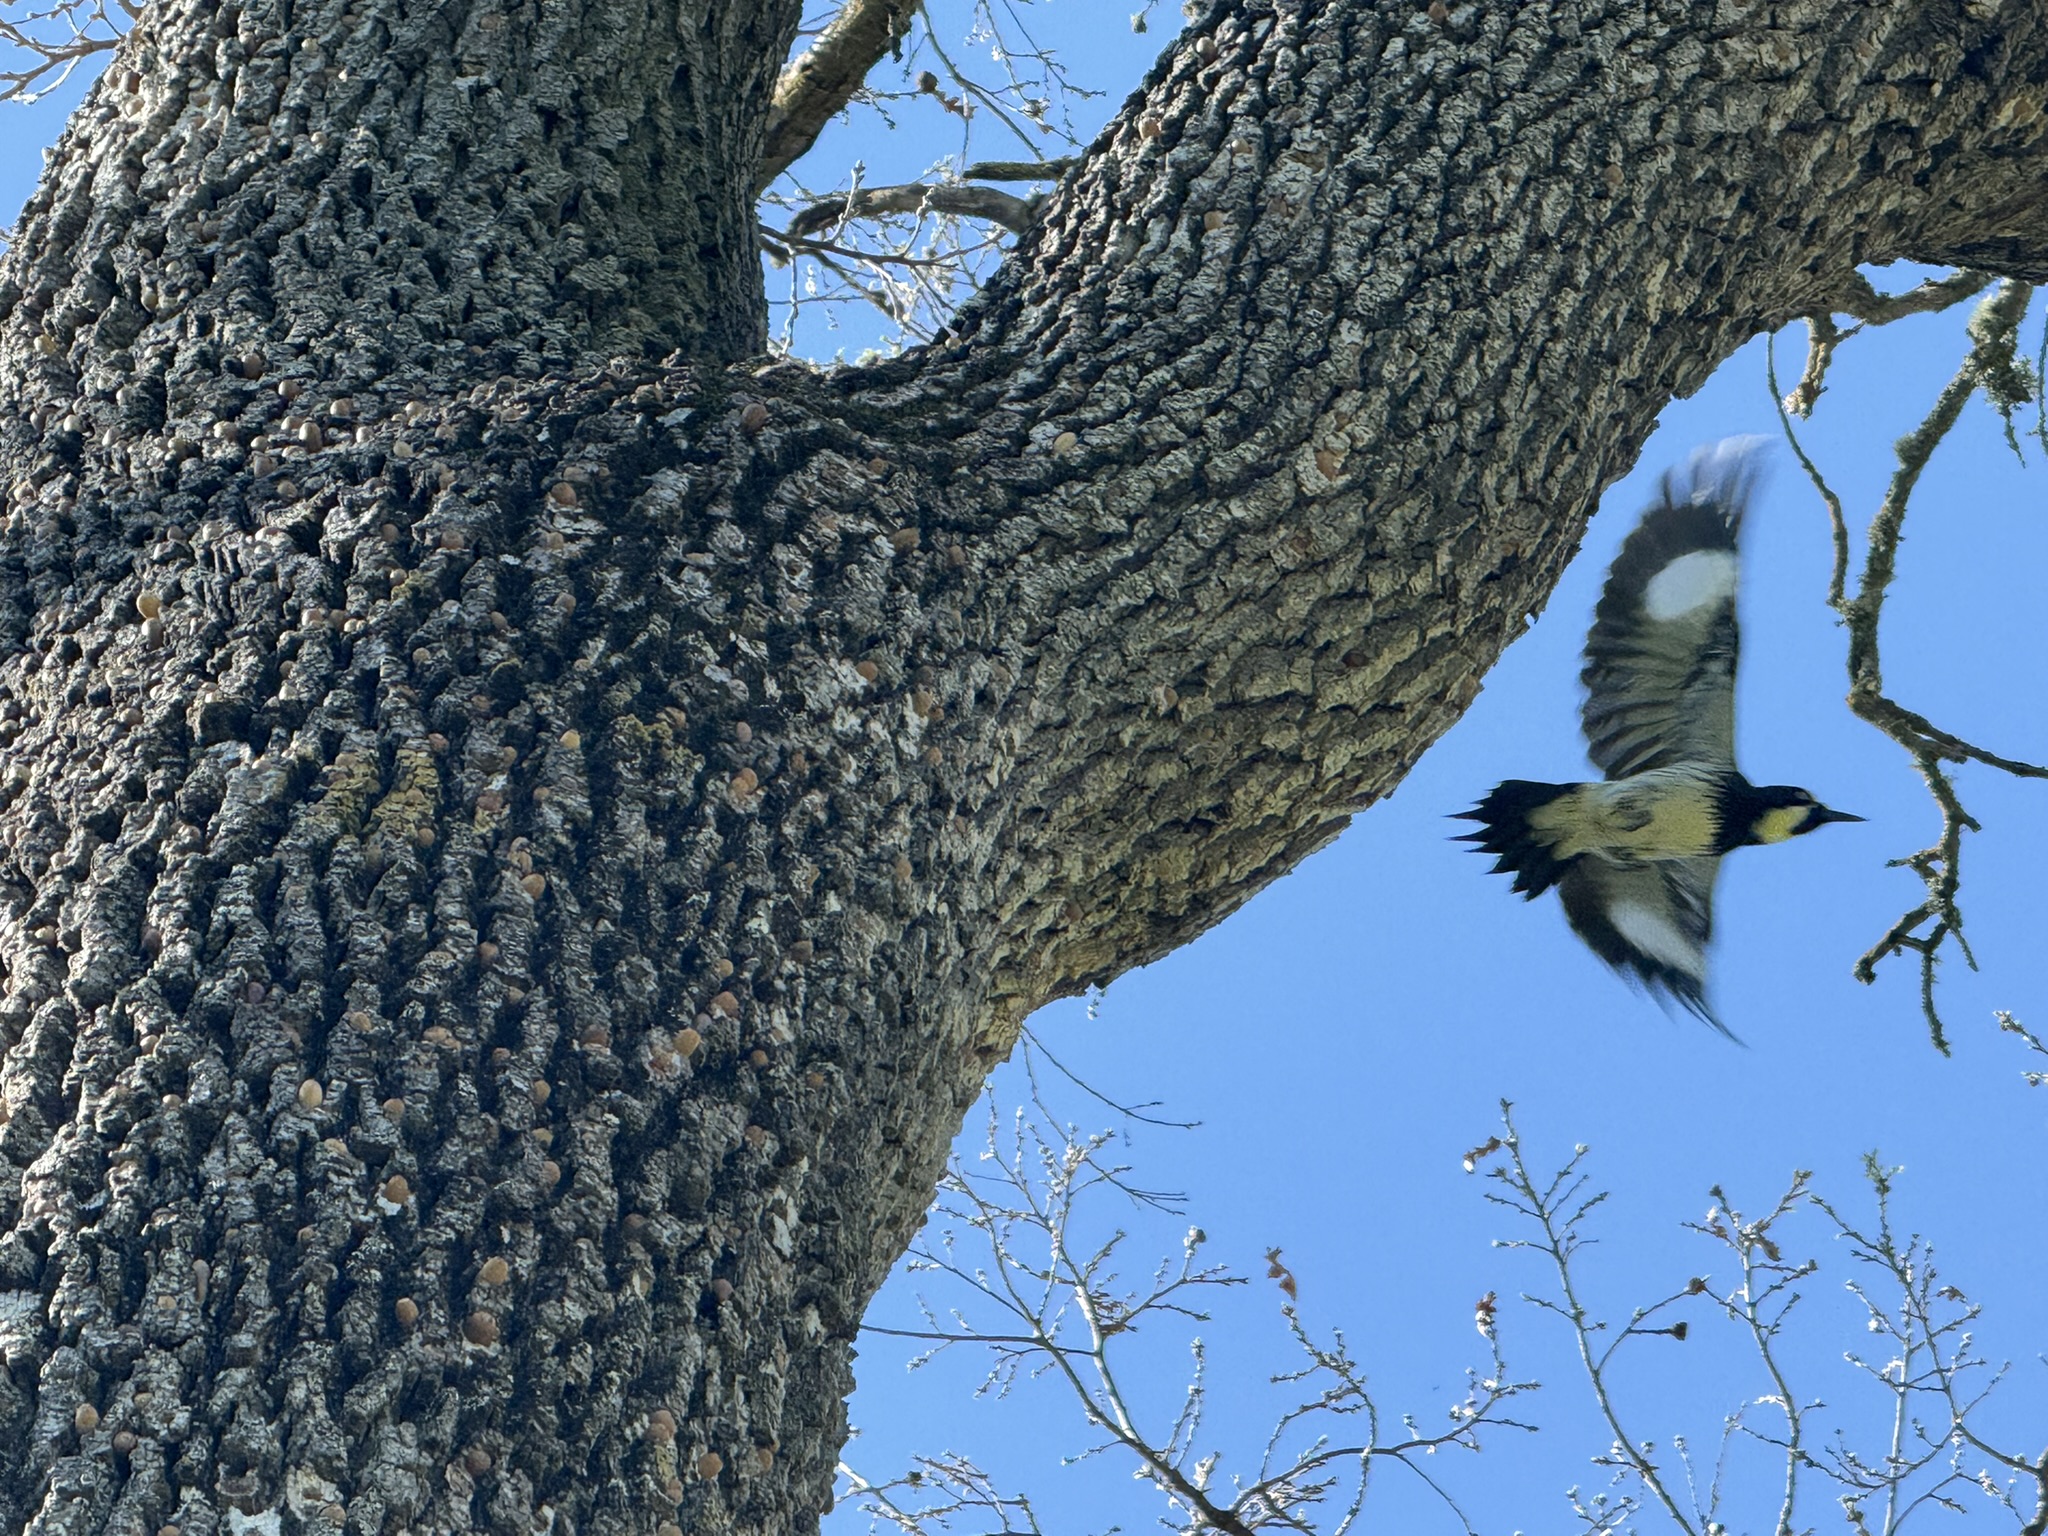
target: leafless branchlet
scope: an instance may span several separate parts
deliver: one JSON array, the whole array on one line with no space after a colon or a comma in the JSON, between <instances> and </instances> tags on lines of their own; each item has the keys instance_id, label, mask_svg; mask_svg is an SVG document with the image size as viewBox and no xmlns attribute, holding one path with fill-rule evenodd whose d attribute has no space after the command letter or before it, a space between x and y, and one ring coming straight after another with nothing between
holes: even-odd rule
<instances>
[{"instance_id":1,"label":"leafless branchlet","mask_svg":"<svg viewBox=\"0 0 2048 1536\"><path fill-rule=\"evenodd\" d=\"M1917 1234L1900 1235L1892 1225L1890 1203L1897 1168L1887 1166L1873 1153L1865 1157L1865 1175L1876 1197L1876 1225L1859 1228L1818 1195L1809 1199L1832 1223L1854 1262L1874 1274L1847 1283L1867 1312L1867 1327L1884 1351L1852 1352L1847 1358L1892 1400L1890 1440L1877 1455L1855 1451L1839 1438L1825 1454L1822 1468L1840 1487L1839 1501L1857 1536L1894 1531L1919 1507L1938 1507L1960 1513L1973 1490L2001 1505L2033 1536L2048 1523L2048 1452L2035 1459L1999 1448L1978 1434L1972 1417L2006 1372L1976 1355L1972 1327L1982 1311L1960 1289L1941 1279L1932 1245Z\"/></svg>"},{"instance_id":2,"label":"leafless branchlet","mask_svg":"<svg viewBox=\"0 0 2048 1536\"><path fill-rule=\"evenodd\" d=\"M1591 1181L1582 1144L1556 1173L1539 1174L1526 1159L1509 1104L1502 1104L1504 1131L1467 1164L1505 1154L1487 1173L1503 1191L1487 1196L1536 1229L1502 1246L1535 1250L1547 1259L1555 1290L1526 1298L1570 1327L1590 1390L1614 1440L1593 1462L1610 1475L1605 1490L1570 1489L1570 1505L1587 1536L1607 1536L1659 1520L1688 1536L1724 1536L1734 1528L1768 1529L1782 1536L1812 1528L1798 1523L1803 1499L1832 1498L1854 1536L1896 1536L1915 1513L1988 1503L2008 1513L2022 1536L2048 1531L2048 1450L2034 1457L1992 1444L1978 1429L1979 1411L2003 1374L1978 1354L1971 1330L1980 1310L1938 1273L1931 1244L1892 1226L1891 1200L1897 1171L1869 1154L1864 1169L1875 1200L1875 1223L1859 1223L1813 1192L1803 1171L1762 1215L1746 1215L1716 1186L1708 1215L1686 1227L1715 1244L1717 1264L1733 1264L1731 1282L1718 1283L1705 1271L1614 1327L1584 1303L1583 1251L1592 1241L1587 1220L1607 1197ZM1669 1348L1716 1316L1733 1326L1755 1355L1763 1389L1728 1414L1712 1464L1700 1461L1682 1436L1646 1439L1617 1386L1616 1360L1624 1346ZM1838 1406L1832 1430L1822 1421L1830 1406L1798 1391L1788 1359L1788 1325L1821 1261L1798 1247L1809 1211L1823 1217L1823 1236L1857 1268L1846 1284L1865 1314L1865 1333L1883 1346L1852 1351L1846 1357L1877 1390L1877 1410L1855 1422L1883 1424L1881 1449L1865 1448ZM1744 1446L1761 1447L1781 1468L1771 1525L1733 1513L1732 1457ZM1690 1307L1705 1318L1677 1316Z\"/></svg>"},{"instance_id":3,"label":"leafless branchlet","mask_svg":"<svg viewBox=\"0 0 2048 1536\"><path fill-rule=\"evenodd\" d=\"M953 1454L916 1458L910 1470L884 1482L870 1482L848 1463L841 1461L838 1471L844 1494L869 1516L874 1529L898 1531L910 1536L950 1529L956 1517L974 1517L978 1529L991 1529L1005 1536L1043 1536L1043 1529L1027 1497L1003 1494L987 1473L967 1457Z\"/></svg>"},{"instance_id":4,"label":"leafless branchlet","mask_svg":"<svg viewBox=\"0 0 2048 1536\"><path fill-rule=\"evenodd\" d=\"M2008 443L2019 452L2014 412L2040 395L2038 372L2017 351L2018 333L2034 289L2027 282L2003 281L1980 302L1969 323L1970 351L1919 426L1895 443L1896 466L1882 502L1870 522L1864 562L1853 594L1849 592L1850 536L1841 501L1799 441L1792 417L1810 413L1834 350L1848 336L1828 314L1809 319L1810 346L1805 375L1790 395L1780 395L1773 357L1768 377L1791 448L1827 507L1835 546L1828 601L1843 618L1848 634L1849 703L1852 711L1906 749L1941 813L1941 829L1933 845L1892 862L1921 876L1925 898L1906 912L1855 964L1857 979L1871 983L1881 960L1908 950L1920 956L1922 1007L1934 1045L1946 1055L1950 1047L1935 1002L1934 983L1943 948L1950 940L1974 970L1958 901L1962 835L1980 829L1958 796L1949 765L1977 762L2022 778L2048 778L2048 768L1990 752L1941 728L1884 692L1879 645L1879 622L1893 579L1909 500L1935 449L1953 427L1970 397L1980 391L2005 420ZM1872 292L1847 296L1868 325L1947 307L1988 285L1982 274L1963 272L1887 301Z\"/></svg>"},{"instance_id":5,"label":"leafless branchlet","mask_svg":"<svg viewBox=\"0 0 2048 1536\"><path fill-rule=\"evenodd\" d=\"M2031 1031L2009 1011L2000 1010L1995 1013L1995 1018L2002 1032L2013 1034L2020 1038L2033 1054L2048 1062L2048 1042ZM2025 1070L2023 1075L2029 1086L2048 1087L2048 1071L2036 1070Z\"/></svg>"},{"instance_id":6,"label":"leafless branchlet","mask_svg":"<svg viewBox=\"0 0 2048 1536\"><path fill-rule=\"evenodd\" d=\"M111 9L106 0L55 0L40 6L20 0L0 0L0 102L32 103L63 84L85 60L112 49L140 9L126 0L114 0Z\"/></svg>"},{"instance_id":7,"label":"leafless branchlet","mask_svg":"<svg viewBox=\"0 0 2048 1536\"><path fill-rule=\"evenodd\" d=\"M1783 409L1803 419L1809 417L1825 387L1825 378L1836 348L1868 326L1880 326L1911 315L1941 312L1979 293L1993 281L1992 275L1965 269L1943 278L1931 279L1900 295L1883 295L1860 273L1854 273L1834 299L1829 311L1806 316L1810 344L1801 378L1793 390L1780 398ZM1846 329L1837 325L1834 316L1847 315L1858 323Z\"/></svg>"},{"instance_id":8,"label":"leafless branchlet","mask_svg":"<svg viewBox=\"0 0 2048 1536\"><path fill-rule=\"evenodd\" d=\"M1377 1469L1394 1464L1425 1480L1468 1534L1473 1530L1428 1458L1451 1448L1477 1449L1483 1433L1527 1426L1507 1416L1508 1402L1533 1388L1507 1372L1490 1306L1479 1315L1491 1358L1468 1376L1467 1392L1436 1429L1385 1411L1341 1332L1319 1336L1299 1314L1297 1280L1276 1249L1267 1255L1267 1275L1282 1295L1281 1313L1300 1354L1296 1365L1269 1378L1288 1394L1262 1449L1241 1458L1247 1470L1226 1477L1225 1451L1209 1442L1203 1421L1210 1389L1203 1343L1190 1338L1190 1373L1176 1412L1154 1418L1125 1382L1125 1341L1142 1328L1206 1324L1213 1304L1248 1280L1205 1257L1206 1233L1190 1226L1179 1250L1134 1284L1119 1274L1127 1233L1102 1221L1101 1205L1177 1210L1179 1197L1141 1188L1116 1156L1116 1134L1087 1134L1059 1121L1038 1092L1007 1121L991 1103L985 1150L971 1163L955 1160L909 1268L946 1285L951 1305L922 1298L923 1328L866 1330L929 1343L914 1365L949 1347L978 1346L991 1361L983 1389L1005 1393L1024 1375L1048 1375L1065 1383L1093 1439L1081 1455L1126 1455L1163 1500L1162 1523L1171 1530L1244 1536L1266 1530L1352 1531ZM911 1474L878 1485L842 1468L847 1491L884 1528L935 1533L956 1513L1000 1514L1011 1529L1036 1530L1027 1500L996 1494L972 1463L953 1458L920 1463Z\"/></svg>"}]
</instances>

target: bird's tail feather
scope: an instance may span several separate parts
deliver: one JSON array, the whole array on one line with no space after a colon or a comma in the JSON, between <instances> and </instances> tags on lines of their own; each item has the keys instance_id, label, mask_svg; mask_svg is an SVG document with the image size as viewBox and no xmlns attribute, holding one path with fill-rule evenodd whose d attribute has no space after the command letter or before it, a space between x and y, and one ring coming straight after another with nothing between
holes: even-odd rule
<instances>
[{"instance_id":1,"label":"bird's tail feather","mask_svg":"<svg viewBox=\"0 0 2048 1536\"><path fill-rule=\"evenodd\" d=\"M1497 856L1493 872L1514 874L1513 889L1531 900L1558 883L1576 859L1556 857L1553 840L1531 824L1531 814L1575 790L1579 786L1510 779L1499 784L1471 810L1455 814L1455 818L1478 822L1481 830L1456 838L1476 845L1474 850Z\"/></svg>"},{"instance_id":2,"label":"bird's tail feather","mask_svg":"<svg viewBox=\"0 0 2048 1536\"><path fill-rule=\"evenodd\" d=\"M1665 474L1663 492L1665 505L1691 504L1716 507L1737 523L1763 472L1771 440L1754 434L1729 437L1696 449L1684 465Z\"/></svg>"}]
</instances>

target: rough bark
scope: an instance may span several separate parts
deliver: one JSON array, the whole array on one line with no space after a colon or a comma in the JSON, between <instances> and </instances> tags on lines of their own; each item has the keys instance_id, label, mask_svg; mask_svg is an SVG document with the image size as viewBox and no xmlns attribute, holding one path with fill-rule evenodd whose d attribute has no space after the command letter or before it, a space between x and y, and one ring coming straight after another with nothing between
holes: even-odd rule
<instances>
[{"instance_id":1,"label":"rough bark","mask_svg":"<svg viewBox=\"0 0 2048 1536\"><path fill-rule=\"evenodd\" d=\"M2039 192L2048 25L2032 8L1564 4L1458 8L1442 25L1408 2L1226 6L1177 43L950 339L896 365L838 372L729 363L759 336L759 284L736 230L793 9L259 4L153 13L63 143L0 274L0 441L10 501L0 556L0 1088L0 1429L0 1528L42 1531L803 1531L827 1500L858 1315L920 1216L959 1113L1029 1007L1162 953L1213 923L1395 784L1550 590L1599 487L1625 468L1659 409L1757 329L1826 302L1861 262L1904 256L2048 276L2048 211Z\"/></svg>"}]
</instances>

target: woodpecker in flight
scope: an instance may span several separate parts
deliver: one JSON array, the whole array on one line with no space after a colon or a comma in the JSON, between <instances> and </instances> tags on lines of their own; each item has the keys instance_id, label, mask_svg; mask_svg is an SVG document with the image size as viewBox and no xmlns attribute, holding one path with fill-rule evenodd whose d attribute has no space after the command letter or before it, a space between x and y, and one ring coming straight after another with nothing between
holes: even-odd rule
<instances>
[{"instance_id":1,"label":"woodpecker in flight","mask_svg":"<svg viewBox=\"0 0 2048 1536\"><path fill-rule=\"evenodd\" d=\"M1493 870L1514 875L1513 889L1530 900L1556 885L1572 930L1608 965L1729 1034L1706 1002L1706 950L1711 931L1713 888L1721 857L1738 847L1786 841L1826 824L1864 819L1828 808L1802 787L1752 785L1734 762L1734 683L1737 658L1738 534L1758 469L1753 440L1733 440L1697 451L1687 469L1669 476L1612 565L1585 647L1583 729L1604 782L1561 784L1506 780L1460 817L1481 825L1461 839L1498 858Z\"/></svg>"}]
</instances>

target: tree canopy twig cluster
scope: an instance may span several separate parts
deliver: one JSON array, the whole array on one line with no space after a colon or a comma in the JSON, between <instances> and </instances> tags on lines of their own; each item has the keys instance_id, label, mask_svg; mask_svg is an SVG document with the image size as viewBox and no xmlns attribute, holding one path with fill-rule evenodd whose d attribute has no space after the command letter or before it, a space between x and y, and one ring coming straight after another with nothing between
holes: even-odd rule
<instances>
[{"instance_id":1,"label":"tree canopy twig cluster","mask_svg":"<svg viewBox=\"0 0 2048 1536\"><path fill-rule=\"evenodd\" d=\"M1872 1152L1863 1161L1875 1211L1862 1218L1816 1193L1802 1170L1761 1213L1744 1210L1717 1184L1706 1216L1681 1226L1712 1244L1710 1262L1617 1321L1590 1303L1594 1217L1607 1202L1582 1143L1554 1170L1531 1161L1508 1102L1498 1131L1464 1157L1515 1224L1494 1246L1541 1256L1550 1280L1521 1298L1568 1329L1586 1390L1612 1441L1590 1459L1604 1484L1565 1490L1582 1536L1655 1528L1696 1536L1765 1528L1784 1536L1813 1527L1813 1499L1831 1499L1855 1536L1897 1536L1924 1515L1990 1504L2010 1517L2019 1536L2048 1531L2048 1448L2033 1454L2001 1444L1980 1422L2001 1377L1974 1340L1980 1309L1939 1271L1931 1244L1894 1223L1895 1169ZM1162 1525L1182 1533L1286 1530L1335 1536L1357 1529L1376 1465L1398 1464L1433 1489L1455 1528L1471 1536L1479 1529L1429 1458L1443 1449L1481 1449L1482 1434L1539 1427L1509 1403L1536 1390L1505 1365L1498 1293L1478 1298L1473 1317L1492 1354L1435 1432L1402 1415L1397 1432L1343 1331L1314 1335L1299 1313L1299 1280L1276 1249L1265 1257L1300 1364L1268 1379L1292 1395L1250 1471L1223 1480L1224 1451L1206 1437L1203 1412L1217 1385L1198 1337L1179 1412L1154 1424L1139 1404L1157 1385L1128 1377L1120 1343L1146 1326L1211 1322L1211 1305L1246 1279L1198 1256L1209 1238L1198 1226L1146 1282L1128 1286L1115 1272L1127 1232L1100 1228L1102 1196L1152 1210L1180 1208L1181 1199L1144 1189L1112 1154L1119 1137L1064 1126L1036 1086L1007 1121L990 1100L988 1139L973 1166L956 1158L910 1269L946 1291L920 1297L924 1327L865 1331L926 1344L912 1370L946 1350L979 1345L989 1355L984 1390L1004 1395L1025 1376L1060 1380L1093 1438L1077 1458L1122 1453L1165 1500ZM842 1494L880 1529L931 1536L972 1515L1019 1533L1049 1529L1030 1496L1008 1492L974 1458L949 1449L882 1481L842 1465ZM1646 1438L1622 1356L1685 1346L1747 1350L1759 1388L1724 1415L1718 1445L1702 1456L1681 1432ZM1849 1260L1844 1282L1869 1340L1843 1356L1876 1395L1832 1406L1801 1385L1821 1322L1794 1325L1823 1243ZM1769 1511L1758 1510L1757 1452L1776 1470ZM2043 1055L2048 1049L2007 1016L2001 1021ZM1665 1394L1648 1411L1663 1417L1683 1410Z\"/></svg>"},{"instance_id":2,"label":"tree canopy twig cluster","mask_svg":"<svg viewBox=\"0 0 2048 1536\"><path fill-rule=\"evenodd\" d=\"M848 0L816 31L811 45L786 68L778 88L763 181L761 241L772 263L788 268L780 346L791 348L798 317L808 307L873 306L903 340L927 341L1000 260L1008 237L1030 229L1044 193L1015 194L990 183L1050 185L1073 166L1083 141L1068 108L1095 93L1077 84L1054 53L1039 45L1022 10L1031 0L971 0L964 18L936 20L928 7L903 0ZM851 105L866 108L894 130L935 109L957 121L958 145L913 181L869 186L858 162L833 186L815 186L794 167L835 115ZM971 70L947 39L956 33L988 57L993 74ZM1023 158L975 158L974 148L990 130ZM878 84L874 78L886 59L901 71L897 86ZM1062 151L1046 155L1048 138Z\"/></svg>"},{"instance_id":3,"label":"tree canopy twig cluster","mask_svg":"<svg viewBox=\"0 0 2048 1536\"><path fill-rule=\"evenodd\" d=\"M1817 1483L1860 1536L1896 1536L1913 1513L1933 1507L1960 1514L1971 1488L2013 1516L2023 1536L2038 1536L2048 1518L2048 1449L2033 1456L1994 1445L1978 1430L1976 1416L2002 1375L1979 1354L1971 1331L1979 1312L1956 1287L1941 1281L1928 1242L1893 1226L1891 1203L1897 1171L1869 1153L1863 1168L1875 1201L1875 1223L1860 1225L1811 1189L1811 1175L1799 1170L1762 1215L1745 1214L1717 1184L1705 1219L1683 1225L1717 1245L1716 1263L1734 1265L1734 1275L1717 1282L1713 1267L1692 1276L1616 1328L1583 1301L1583 1250L1593 1241L1587 1220L1608 1197L1587 1175L1582 1144L1556 1173L1540 1174L1525 1158L1510 1104L1502 1104L1503 1131L1480 1155L1505 1154L1488 1175L1506 1191L1486 1197L1534 1226L1535 1236L1503 1240L1503 1246L1533 1249L1548 1259L1556 1290L1526 1298L1570 1327L1588 1386L1614 1441L1593 1463L1610 1474L1607 1489L1569 1494L1586 1536L1610 1536L1659 1515L1684 1536L1726 1536L1732 1529L1767 1528L1784 1536L1803 1530L1799 1511ZM1700 1323L1677 1313L1701 1302L1734 1327L1753 1353L1765 1389L1728 1413L1713 1460L1698 1457L1681 1434L1658 1441L1639 1434L1639 1413L1622 1402L1614 1364L1624 1346L1652 1339L1684 1344ZM1832 1431L1817 1422L1831 1406L1795 1385L1789 1345L1803 1284L1823 1269L1812 1244L1801 1251L1793 1224L1807 1211L1818 1211L1832 1226L1831 1238L1860 1270L1843 1282L1864 1312L1865 1332L1886 1341L1882 1359L1865 1348L1846 1357L1878 1390L1878 1414L1835 1408ZM1738 1510L1731 1454L1744 1445L1762 1448L1779 1466L1777 1505L1768 1528ZM1884 1449L1866 1450L1857 1430L1873 1417L1883 1425Z\"/></svg>"},{"instance_id":4,"label":"tree canopy twig cluster","mask_svg":"<svg viewBox=\"0 0 2048 1536\"><path fill-rule=\"evenodd\" d=\"M1467 1371L1467 1390L1435 1430L1386 1411L1341 1329L1320 1337L1300 1314L1298 1282L1277 1249L1265 1256L1298 1361L1270 1378L1288 1397L1256 1454L1229 1455L1204 1430L1210 1391L1206 1350L1198 1337L1190 1340L1190 1370L1178 1410L1160 1421L1146 1411L1123 1356L1124 1342L1148 1326L1208 1323L1214 1302L1249 1279L1205 1258L1206 1232L1190 1226L1178 1254L1161 1259L1146 1280L1128 1283L1119 1269L1129 1234L1119 1226L1102 1227L1104 1201L1155 1211L1178 1211L1182 1197L1143 1188L1116 1157L1117 1133L1085 1133L1058 1118L1034 1082L1027 1102L1005 1120L991 1098L985 1148L973 1163L955 1157L929 1224L907 1263L910 1273L946 1284L949 1302L920 1297L924 1326L904 1330L868 1324L864 1332L925 1343L913 1370L949 1348L981 1345L991 1361L983 1389L1005 1394L1023 1377L1047 1374L1065 1383L1093 1439L1081 1455L1124 1454L1164 1500L1163 1521L1174 1530L1248 1536L1257 1531L1324 1529L1334 1536L1354 1529L1377 1467L1396 1464L1431 1488L1467 1533L1475 1530L1428 1459L1450 1448L1477 1450L1485 1433L1528 1428L1507 1406L1535 1386L1510 1374L1490 1312L1482 1304L1478 1320L1491 1354L1485 1366ZM923 1458L897 1478L877 1483L843 1468L848 1494L880 1522L908 1532L938 1531L963 1511L1012 1515L1038 1530L1029 1499L999 1493L973 1460L953 1454Z\"/></svg>"}]
</instances>

